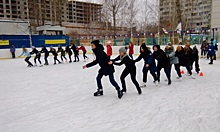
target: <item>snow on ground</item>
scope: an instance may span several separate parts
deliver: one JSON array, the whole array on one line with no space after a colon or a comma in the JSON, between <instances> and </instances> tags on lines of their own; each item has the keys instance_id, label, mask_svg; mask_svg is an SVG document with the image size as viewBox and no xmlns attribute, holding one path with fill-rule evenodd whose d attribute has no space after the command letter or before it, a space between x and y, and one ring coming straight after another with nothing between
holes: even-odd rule
<instances>
[{"instance_id":1,"label":"snow on ground","mask_svg":"<svg viewBox=\"0 0 220 132\"><path fill-rule=\"evenodd\" d=\"M0 132L119 132L210 132L220 132L220 75L219 60L212 65L208 65L208 60L201 59L200 64L205 76L201 77L194 73L196 79L192 79L185 74L182 81L177 81L174 68L172 72L172 78L173 82L171 86L166 85L164 72L162 71L161 84L157 86L152 83L152 78L150 74L148 76L149 81L147 88L143 88L143 95L138 95L134 86L130 80L130 76L126 77L128 90L121 100L117 98L116 92L109 82L107 77L103 77L104 96L100 97L92 97L97 88L95 80L99 66L84 70L81 68L86 62L73 63L69 64L52 65L41 67L27 68L22 58L14 60L0 60ZM142 78L142 68L143 62L137 63L137 79L141 84ZM120 84L119 78L124 66L120 67L115 67L116 71L115 76L116 80ZM52 64L52 56L49 61Z\"/></svg>"}]
</instances>

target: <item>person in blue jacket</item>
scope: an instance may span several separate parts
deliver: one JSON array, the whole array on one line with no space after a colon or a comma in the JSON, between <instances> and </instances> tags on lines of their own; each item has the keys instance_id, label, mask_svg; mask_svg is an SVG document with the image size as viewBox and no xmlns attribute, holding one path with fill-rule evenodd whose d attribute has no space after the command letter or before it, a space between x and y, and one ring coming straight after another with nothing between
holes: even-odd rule
<instances>
[{"instance_id":1,"label":"person in blue jacket","mask_svg":"<svg viewBox=\"0 0 220 132\"><path fill-rule=\"evenodd\" d=\"M208 47L208 54L210 58L210 63L208 64L213 64L213 59L215 52L215 48L211 42Z\"/></svg>"},{"instance_id":2,"label":"person in blue jacket","mask_svg":"<svg viewBox=\"0 0 220 132\"><path fill-rule=\"evenodd\" d=\"M143 85L140 87L146 87L147 79L147 75L149 70L154 79L154 83L156 83L158 81L157 74L156 76L157 69L155 61L153 58L152 52L149 50L145 43L143 43L140 47L140 53L139 57L135 60L133 61L137 62L141 60L142 59L144 60L144 64L142 72L143 72Z\"/></svg>"},{"instance_id":3,"label":"person in blue jacket","mask_svg":"<svg viewBox=\"0 0 220 132\"><path fill-rule=\"evenodd\" d=\"M26 62L28 63L28 67L32 67L33 65L29 60L31 57L30 53L28 51L24 46L22 49L22 52L20 56L17 57L20 57L24 55L26 56L25 61Z\"/></svg>"},{"instance_id":4,"label":"person in blue jacket","mask_svg":"<svg viewBox=\"0 0 220 132\"><path fill-rule=\"evenodd\" d=\"M213 60L216 60L216 52L218 51L218 47L217 42L214 38L213 41L213 43L212 41L214 48L215 52L214 55Z\"/></svg>"}]
</instances>

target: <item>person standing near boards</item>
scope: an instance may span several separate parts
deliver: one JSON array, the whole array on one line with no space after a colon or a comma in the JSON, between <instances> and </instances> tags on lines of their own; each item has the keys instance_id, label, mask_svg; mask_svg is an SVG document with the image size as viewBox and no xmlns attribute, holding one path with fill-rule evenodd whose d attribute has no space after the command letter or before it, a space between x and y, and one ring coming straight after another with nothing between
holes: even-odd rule
<instances>
[{"instance_id":1,"label":"person standing near boards","mask_svg":"<svg viewBox=\"0 0 220 132\"><path fill-rule=\"evenodd\" d=\"M15 52L16 50L14 45L12 44L10 48L10 52L11 52L13 60L15 57Z\"/></svg>"},{"instance_id":2,"label":"person standing near boards","mask_svg":"<svg viewBox=\"0 0 220 132\"><path fill-rule=\"evenodd\" d=\"M131 41L129 44L129 55L133 61L134 48L134 45Z\"/></svg>"},{"instance_id":3,"label":"person standing near boards","mask_svg":"<svg viewBox=\"0 0 220 132\"><path fill-rule=\"evenodd\" d=\"M106 46L107 50L107 54L110 58L112 55L112 50L111 41L108 41Z\"/></svg>"}]
</instances>

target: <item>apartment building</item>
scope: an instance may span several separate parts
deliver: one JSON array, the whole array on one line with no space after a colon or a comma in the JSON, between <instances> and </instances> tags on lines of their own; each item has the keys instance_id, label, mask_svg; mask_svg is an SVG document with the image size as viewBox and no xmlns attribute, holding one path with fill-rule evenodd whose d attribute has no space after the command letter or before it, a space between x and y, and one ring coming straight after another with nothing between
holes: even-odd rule
<instances>
[{"instance_id":1,"label":"apartment building","mask_svg":"<svg viewBox=\"0 0 220 132\"><path fill-rule=\"evenodd\" d=\"M163 27L174 31L178 24L178 16L181 16L183 28L186 29L192 29L190 28L196 29L194 28L201 29L209 28L211 27L212 1L213 0L160 0L160 23L165 23L162 25ZM181 14L178 14L178 7L180 11L179 13ZM179 1L180 6L177 6L178 4Z\"/></svg>"},{"instance_id":2,"label":"apartment building","mask_svg":"<svg viewBox=\"0 0 220 132\"><path fill-rule=\"evenodd\" d=\"M62 23L63 22L70 22L74 23L87 24L90 22L96 21L100 21L101 19L101 13L102 5L100 4L85 2L73 0L72 1L66 0L0 0L0 19L19 19L26 20L28 16L26 12L29 12L29 18L31 20L37 22L32 24L40 25L44 25L46 23L50 22L50 24L54 25L58 25ZM27 9L28 6L29 11Z\"/></svg>"}]
</instances>

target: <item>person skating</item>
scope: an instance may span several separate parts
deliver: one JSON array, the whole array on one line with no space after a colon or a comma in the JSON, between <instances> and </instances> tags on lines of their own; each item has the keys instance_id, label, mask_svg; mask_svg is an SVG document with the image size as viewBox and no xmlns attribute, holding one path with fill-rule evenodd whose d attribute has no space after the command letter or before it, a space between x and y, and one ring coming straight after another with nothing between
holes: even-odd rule
<instances>
[{"instance_id":1,"label":"person skating","mask_svg":"<svg viewBox=\"0 0 220 132\"><path fill-rule=\"evenodd\" d=\"M131 41L129 44L129 48L128 46L129 50L129 55L133 61L134 48L134 45Z\"/></svg>"},{"instance_id":2,"label":"person skating","mask_svg":"<svg viewBox=\"0 0 220 132\"><path fill-rule=\"evenodd\" d=\"M165 49L165 52L168 57L170 61L170 64L169 69L171 74L172 65L174 65L176 72L178 76L177 79L180 79L181 81L182 77L180 69L179 61L178 57L176 57L175 51L173 46L171 46L167 45Z\"/></svg>"},{"instance_id":3,"label":"person skating","mask_svg":"<svg viewBox=\"0 0 220 132\"><path fill-rule=\"evenodd\" d=\"M107 55L111 57L112 55L112 50L111 41L108 41L106 47L107 51Z\"/></svg>"},{"instance_id":4,"label":"person skating","mask_svg":"<svg viewBox=\"0 0 220 132\"><path fill-rule=\"evenodd\" d=\"M211 42L208 47L208 54L210 59L210 63L208 64L213 64L213 59L215 52L215 48Z\"/></svg>"},{"instance_id":5,"label":"person skating","mask_svg":"<svg viewBox=\"0 0 220 132\"><path fill-rule=\"evenodd\" d=\"M199 65L199 52L196 46L194 46L192 50L192 55L191 68L192 71L193 67L193 63L195 63L195 70L198 74L200 70Z\"/></svg>"},{"instance_id":6,"label":"person skating","mask_svg":"<svg viewBox=\"0 0 220 132\"><path fill-rule=\"evenodd\" d=\"M70 46L66 46L65 51L69 56L69 63L72 63L72 57L71 59L72 53L72 52L70 48L68 47Z\"/></svg>"},{"instance_id":7,"label":"person skating","mask_svg":"<svg viewBox=\"0 0 220 132\"><path fill-rule=\"evenodd\" d=\"M190 44L191 43L187 42L186 41L184 49L185 55L189 58L190 64L190 68L192 69L193 55L193 51L191 47L190 48Z\"/></svg>"},{"instance_id":8,"label":"person skating","mask_svg":"<svg viewBox=\"0 0 220 132\"><path fill-rule=\"evenodd\" d=\"M180 66L186 67L187 71L192 78L195 79L193 75L192 76L192 72L190 66L190 60L188 56L186 55L183 47L179 45L179 47L178 45L176 51L176 55L179 59L179 62Z\"/></svg>"},{"instance_id":9,"label":"person skating","mask_svg":"<svg viewBox=\"0 0 220 132\"><path fill-rule=\"evenodd\" d=\"M142 59L144 60L144 64L142 72L143 72L143 85L140 87L146 87L147 80L147 76L149 70L154 79L154 83L156 83L156 81L158 81L156 73L157 71L155 60L153 58L152 52L149 50L145 43L143 43L140 47L140 54L136 60L134 60L134 62L138 62Z\"/></svg>"},{"instance_id":10,"label":"person skating","mask_svg":"<svg viewBox=\"0 0 220 132\"><path fill-rule=\"evenodd\" d=\"M158 62L157 67L157 72L158 82L160 82L160 72L162 68L163 68L168 80L168 85L172 84L171 83L170 69L169 68L170 62L167 56L166 57L166 53L160 48L160 45L154 45L153 48L154 52L153 53L154 60L155 58Z\"/></svg>"},{"instance_id":11,"label":"person skating","mask_svg":"<svg viewBox=\"0 0 220 132\"><path fill-rule=\"evenodd\" d=\"M54 65L56 65L56 62L57 60L60 65L61 63L58 59L57 57L58 55L56 51L56 49L51 46L50 49L50 53L52 53L54 57Z\"/></svg>"},{"instance_id":12,"label":"person skating","mask_svg":"<svg viewBox=\"0 0 220 132\"><path fill-rule=\"evenodd\" d=\"M98 75L96 79L98 88L97 92L94 93L94 96L102 96L103 94L103 89L102 85L101 80L103 76L109 76L110 81L113 86L114 86L117 91L118 97L119 99L122 98L123 94L120 89L120 88L114 78L114 67L113 65L109 65L108 62L110 61L110 57L104 52L104 48L100 43L99 45L99 40L94 40L96 41L92 41L91 44L92 49L96 57L96 58L93 62L89 63L88 64L83 66L83 69L91 67L96 65L97 63L101 67L99 71Z\"/></svg>"},{"instance_id":13,"label":"person skating","mask_svg":"<svg viewBox=\"0 0 220 132\"><path fill-rule=\"evenodd\" d=\"M62 62L63 62L64 58L67 62L67 59L65 55L66 55L66 53L64 49L63 49L59 44L57 53L59 53L60 51L61 55L60 57Z\"/></svg>"},{"instance_id":14,"label":"person skating","mask_svg":"<svg viewBox=\"0 0 220 132\"><path fill-rule=\"evenodd\" d=\"M72 43L71 44L71 48L73 51L75 60L73 61L75 62L79 62L79 51L76 45Z\"/></svg>"},{"instance_id":15,"label":"person skating","mask_svg":"<svg viewBox=\"0 0 220 132\"><path fill-rule=\"evenodd\" d=\"M14 45L12 44L10 48L10 52L11 52L13 60L15 58L15 54L16 50Z\"/></svg>"},{"instance_id":16,"label":"person skating","mask_svg":"<svg viewBox=\"0 0 220 132\"><path fill-rule=\"evenodd\" d=\"M42 50L39 52L44 53L44 57L45 63L44 65L49 65L48 60L49 52L45 46L42 46Z\"/></svg>"},{"instance_id":17,"label":"person skating","mask_svg":"<svg viewBox=\"0 0 220 132\"><path fill-rule=\"evenodd\" d=\"M31 57L31 55L25 47L23 47L22 50L22 52L20 56L17 57L20 57L24 55L26 56L25 61L28 65L28 67L32 67L33 65L29 60Z\"/></svg>"},{"instance_id":18,"label":"person skating","mask_svg":"<svg viewBox=\"0 0 220 132\"><path fill-rule=\"evenodd\" d=\"M214 52L213 60L216 60L216 53L218 50L218 45L216 41L216 39L213 39L212 43L214 47L215 53Z\"/></svg>"},{"instance_id":19,"label":"person skating","mask_svg":"<svg viewBox=\"0 0 220 132\"><path fill-rule=\"evenodd\" d=\"M37 61L36 61L37 59L40 64L40 66L43 66L40 59L41 57L41 52L37 50L33 45L32 47L32 51L30 52L31 56L33 54L35 54L34 61L36 67L37 65Z\"/></svg>"},{"instance_id":20,"label":"person skating","mask_svg":"<svg viewBox=\"0 0 220 132\"><path fill-rule=\"evenodd\" d=\"M83 45L82 43L80 48L78 48L78 50L82 50L83 54L84 61L85 63L87 58L88 60L88 57L86 55L87 51L85 47Z\"/></svg>"},{"instance_id":21,"label":"person skating","mask_svg":"<svg viewBox=\"0 0 220 132\"><path fill-rule=\"evenodd\" d=\"M141 94L142 92L140 87L136 79L136 69L135 62L132 60L130 58L127 54L127 49L125 47L121 47L119 50L119 54L121 54L116 58L110 61L109 64L112 64L120 66L123 64L125 65L125 68L122 73L120 77L120 78L122 85L122 92L127 92L125 81L125 77L126 78L128 74L130 74L132 82L133 82L136 87L136 88L138 92L138 94ZM120 63L117 63L117 61L119 61L120 59Z\"/></svg>"},{"instance_id":22,"label":"person skating","mask_svg":"<svg viewBox=\"0 0 220 132\"><path fill-rule=\"evenodd\" d=\"M207 44L206 40L204 39L201 45L201 49L200 47L201 51L201 58L205 58L206 54L206 50Z\"/></svg>"}]
</instances>

